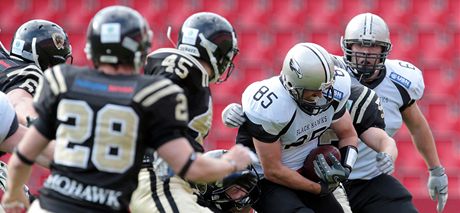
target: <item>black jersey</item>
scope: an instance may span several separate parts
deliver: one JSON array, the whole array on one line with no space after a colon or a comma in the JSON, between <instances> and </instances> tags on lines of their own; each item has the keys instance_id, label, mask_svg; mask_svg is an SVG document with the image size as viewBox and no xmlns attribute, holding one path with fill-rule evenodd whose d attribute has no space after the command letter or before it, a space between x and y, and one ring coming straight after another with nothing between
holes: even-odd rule
<instances>
[{"instance_id":1,"label":"black jersey","mask_svg":"<svg viewBox=\"0 0 460 213\"><path fill-rule=\"evenodd\" d=\"M29 94L34 95L40 78L42 75L42 71L35 65L10 56L3 48L0 48L0 91L7 93L14 89L20 88L28 92Z\"/></svg>"},{"instance_id":2,"label":"black jersey","mask_svg":"<svg viewBox=\"0 0 460 213\"><path fill-rule=\"evenodd\" d=\"M190 120L188 124L188 133L193 139L192 145L196 151L203 152L203 146L204 139L207 135L211 127L212 119L212 101L209 86L209 77L205 69L196 59L184 52L171 48L163 48L155 51L148 55L145 69L145 74L150 75L161 75L171 79L174 83L178 85L183 89L188 101L189 116Z\"/></svg>"},{"instance_id":3,"label":"black jersey","mask_svg":"<svg viewBox=\"0 0 460 213\"><path fill-rule=\"evenodd\" d=\"M380 103L380 99L374 91L365 86L358 84L352 84L351 89L351 93L349 99L350 106L348 106L349 110L353 123L355 129L358 135L360 135L368 129L374 127L384 129L385 127L383 107Z\"/></svg>"},{"instance_id":4,"label":"black jersey","mask_svg":"<svg viewBox=\"0 0 460 213\"><path fill-rule=\"evenodd\" d=\"M35 100L34 105L39 117L34 124L40 133L49 139L56 139L54 158L51 167L51 174L45 183L41 193L40 199L42 207L53 212L79 212L79 206L91 206L84 212L124 212L128 211L128 206L132 192L137 186L137 179L143 154L147 146L156 149L168 141L185 135L188 119L186 99L182 89L167 79L159 76L121 75L107 75L99 71L87 68L79 68L68 65L60 65L44 72L44 83L40 84Z\"/></svg>"}]
</instances>

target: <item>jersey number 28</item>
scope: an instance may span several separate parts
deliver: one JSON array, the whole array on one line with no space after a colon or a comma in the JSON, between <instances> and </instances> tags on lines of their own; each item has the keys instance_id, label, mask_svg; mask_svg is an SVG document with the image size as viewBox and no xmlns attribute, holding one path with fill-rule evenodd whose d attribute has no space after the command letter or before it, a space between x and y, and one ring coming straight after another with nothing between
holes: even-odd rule
<instances>
[{"instance_id":1,"label":"jersey number 28","mask_svg":"<svg viewBox=\"0 0 460 213\"><path fill-rule=\"evenodd\" d=\"M58 164L86 169L90 160L98 170L106 172L118 173L122 173L128 170L134 163L139 117L131 107L111 104L107 104L95 113L91 107L84 101L78 100L70 100L64 99L59 104L57 114L57 119L63 122L57 127L56 142L54 161ZM84 144L92 135L94 136L92 147Z\"/></svg>"}]
</instances>

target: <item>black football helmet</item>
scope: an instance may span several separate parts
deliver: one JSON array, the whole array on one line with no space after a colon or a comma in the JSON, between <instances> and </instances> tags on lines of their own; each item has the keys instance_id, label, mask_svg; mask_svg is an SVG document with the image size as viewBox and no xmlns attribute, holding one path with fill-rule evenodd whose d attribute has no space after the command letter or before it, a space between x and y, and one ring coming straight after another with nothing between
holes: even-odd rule
<instances>
[{"instance_id":1,"label":"black football helmet","mask_svg":"<svg viewBox=\"0 0 460 213\"><path fill-rule=\"evenodd\" d=\"M152 32L145 18L135 10L125 6L110 6L101 10L94 16L89 25L87 31L87 40L85 50L88 59L92 61L95 67L98 67L100 63L119 65L133 65L137 73L143 65L147 54L151 46Z\"/></svg>"},{"instance_id":2,"label":"black football helmet","mask_svg":"<svg viewBox=\"0 0 460 213\"><path fill-rule=\"evenodd\" d=\"M209 12L200 12L192 15L186 19L181 28L178 39L178 49L186 52L193 56L210 64L213 70L213 74L210 78L209 82L224 82L230 75L234 66L233 61L238 52L236 33L231 24L223 17L217 14ZM227 75L221 79L221 76L228 70Z\"/></svg>"},{"instance_id":3,"label":"black football helmet","mask_svg":"<svg viewBox=\"0 0 460 213\"><path fill-rule=\"evenodd\" d=\"M197 185L196 188L198 189L200 198L204 200L206 206L212 209L216 209L221 212L230 212L234 210L240 210L251 205L257 201L260 195L260 191L258 184L259 177L253 166L251 165L246 169L229 175L222 180L214 183L210 183L203 185ZM213 150L205 153L204 155L219 159L227 150ZM237 198L230 193L237 193Z\"/></svg>"},{"instance_id":4,"label":"black football helmet","mask_svg":"<svg viewBox=\"0 0 460 213\"><path fill-rule=\"evenodd\" d=\"M35 63L40 69L44 70L52 66L63 63L70 59L70 64L73 61L71 45L67 35L63 28L55 23L45 20L35 19L27 22L20 26L15 33L11 43L10 55L20 58L25 61Z\"/></svg>"}]
</instances>

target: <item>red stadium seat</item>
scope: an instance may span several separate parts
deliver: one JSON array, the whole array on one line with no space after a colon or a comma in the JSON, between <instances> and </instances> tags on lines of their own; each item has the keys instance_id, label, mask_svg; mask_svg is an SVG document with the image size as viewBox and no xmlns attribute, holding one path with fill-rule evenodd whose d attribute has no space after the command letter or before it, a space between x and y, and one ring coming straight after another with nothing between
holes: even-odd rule
<instances>
[{"instance_id":1,"label":"red stadium seat","mask_svg":"<svg viewBox=\"0 0 460 213\"><path fill-rule=\"evenodd\" d=\"M442 26L447 26L449 19L448 6L448 1L430 0L426 0L422 1L418 1L413 3L414 9L413 15L415 23L418 29L430 30L438 28L442 28Z\"/></svg>"},{"instance_id":2,"label":"red stadium seat","mask_svg":"<svg viewBox=\"0 0 460 213\"><path fill-rule=\"evenodd\" d=\"M271 15L269 12L269 4L264 0L246 1L248 0L238 0L236 4L238 15L236 21L236 25L238 25L238 28L242 30L261 30L266 29L269 25L270 20L271 22Z\"/></svg>"},{"instance_id":3,"label":"red stadium seat","mask_svg":"<svg viewBox=\"0 0 460 213\"><path fill-rule=\"evenodd\" d=\"M272 1L271 10L270 12L272 21L271 21L273 29L284 31L296 29L300 30L304 30L306 27L306 23L310 21L306 17L307 13L304 12L304 8L307 2L295 0L278 1L274 0L276 1Z\"/></svg>"},{"instance_id":4,"label":"red stadium seat","mask_svg":"<svg viewBox=\"0 0 460 213\"><path fill-rule=\"evenodd\" d=\"M343 25L343 21L340 15L343 11L343 2L340 0L334 0L322 1L314 0L306 1L306 5L303 12L305 13L306 25L307 25L306 29L314 31L319 30L330 30L331 28L335 28Z\"/></svg>"},{"instance_id":5,"label":"red stadium seat","mask_svg":"<svg viewBox=\"0 0 460 213\"><path fill-rule=\"evenodd\" d=\"M238 44L240 51L238 57L241 63L256 64L263 64L267 62L272 60L274 52L277 52L273 48L273 44L271 44L271 34L267 32L263 31L249 30L251 31L237 31L238 40Z\"/></svg>"},{"instance_id":6,"label":"red stadium seat","mask_svg":"<svg viewBox=\"0 0 460 213\"><path fill-rule=\"evenodd\" d=\"M324 48L330 53L336 55L343 55L343 52L340 44L341 32L331 30L329 31L316 31L311 33L307 36L307 40L308 42L312 42L320 45Z\"/></svg>"},{"instance_id":7,"label":"red stadium seat","mask_svg":"<svg viewBox=\"0 0 460 213\"><path fill-rule=\"evenodd\" d=\"M413 23L414 15L412 14L413 6L416 2L412 0L385 0L383 1L377 1L377 5L375 8L375 13L383 18L386 22L390 29L390 32L393 32L395 30L400 30L409 26Z\"/></svg>"},{"instance_id":8,"label":"red stadium seat","mask_svg":"<svg viewBox=\"0 0 460 213\"><path fill-rule=\"evenodd\" d=\"M398 173L402 175L407 174L415 174L424 171L426 171L426 165L423 159L420 154L419 154L415 148L409 137L409 140L404 140L406 141L401 140L397 141L398 155L398 157L395 164L396 164L396 169Z\"/></svg>"}]
</instances>

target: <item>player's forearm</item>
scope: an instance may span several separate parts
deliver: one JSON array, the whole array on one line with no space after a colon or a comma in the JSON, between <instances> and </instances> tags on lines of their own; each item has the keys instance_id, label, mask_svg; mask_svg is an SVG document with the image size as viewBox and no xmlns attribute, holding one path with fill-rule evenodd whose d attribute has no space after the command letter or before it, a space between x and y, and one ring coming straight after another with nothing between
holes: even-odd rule
<instances>
[{"instance_id":1,"label":"player's forearm","mask_svg":"<svg viewBox=\"0 0 460 213\"><path fill-rule=\"evenodd\" d=\"M186 179L195 182L214 182L218 180L222 180L226 176L230 174L236 170L235 165L224 159L216 159L207 157L199 156L194 162L191 166L189 171L187 172Z\"/></svg>"},{"instance_id":2,"label":"player's forearm","mask_svg":"<svg viewBox=\"0 0 460 213\"><path fill-rule=\"evenodd\" d=\"M265 178L273 182L287 187L293 189L298 190L307 191L314 194L319 194L321 190L321 186L317 183L313 182L302 176L297 172L284 166L280 166L277 168L264 168L264 174Z\"/></svg>"},{"instance_id":3,"label":"player's forearm","mask_svg":"<svg viewBox=\"0 0 460 213\"><path fill-rule=\"evenodd\" d=\"M33 107L33 97L28 93L21 89L17 89L10 91L7 95L7 96L10 102L15 110L17 114L19 123L23 125L27 125L27 118L28 116L33 118L37 117L37 114Z\"/></svg>"},{"instance_id":4,"label":"player's forearm","mask_svg":"<svg viewBox=\"0 0 460 213\"><path fill-rule=\"evenodd\" d=\"M29 178L31 174L31 166L24 163L18 158L16 154L13 154L8 162L8 178L7 182L8 187L8 191L12 190L11 191L12 194L19 193L23 190L23 186L27 181Z\"/></svg>"},{"instance_id":5,"label":"player's forearm","mask_svg":"<svg viewBox=\"0 0 460 213\"><path fill-rule=\"evenodd\" d=\"M432 168L436 166L440 166L441 164L438 156L434 139L431 131L427 123L426 123L425 127L422 126L418 128L411 130L411 134L413 139L413 141L417 149L424 159L428 167L428 168Z\"/></svg>"}]
</instances>

